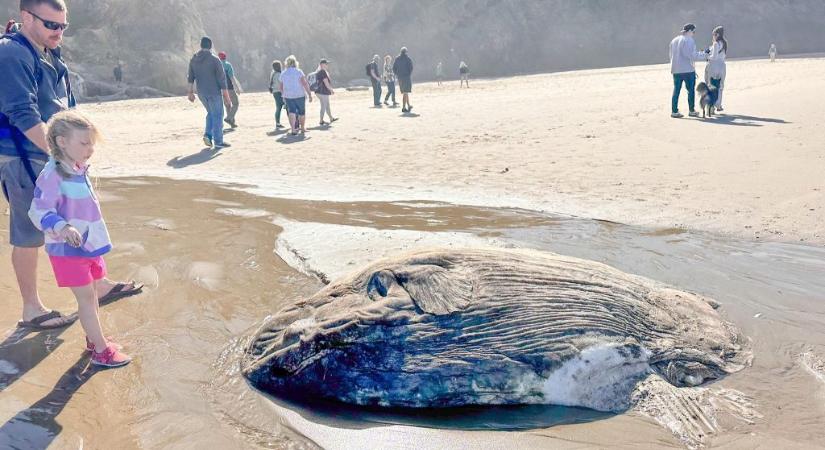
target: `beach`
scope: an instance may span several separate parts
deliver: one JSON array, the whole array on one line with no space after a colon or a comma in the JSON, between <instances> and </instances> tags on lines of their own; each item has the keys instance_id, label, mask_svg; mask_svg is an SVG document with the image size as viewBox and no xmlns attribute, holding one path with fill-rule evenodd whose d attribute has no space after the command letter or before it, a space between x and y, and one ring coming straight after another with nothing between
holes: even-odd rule
<instances>
[{"instance_id":1,"label":"beach","mask_svg":"<svg viewBox=\"0 0 825 450\"><path fill-rule=\"evenodd\" d=\"M825 244L825 157L821 150L825 129L813 93L822 90L823 58L782 59L772 64L765 60L730 61L724 98L727 111L712 120L670 119L668 106L673 83L666 65L619 68L472 81L470 89L459 90L457 79L439 88L433 84L416 85L412 96L413 114L404 116L398 108L371 109L371 93L337 90L331 100L333 114L342 119L328 129L317 130L317 102L308 105L308 135L303 141L267 135L274 127L274 101L268 93L241 95L237 131L226 135L233 147L217 152L202 150L203 107L179 97L85 105L81 108L103 128L109 143L95 156L95 173L101 176L146 175L248 184L252 193L276 197L339 201L433 200L472 205L514 207L637 225L704 230L753 239ZM686 97L683 90L679 108L687 113Z\"/></svg>"},{"instance_id":2,"label":"beach","mask_svg":"<svg viewBox=\"0 0 825 450\"><path fill-rule=\"evenodd\" d=\"M669 118L670 76L665 65L618 68L470 81L471 89L458 89L458 83L414 85L413 114L403 115L398 108L372 108L370 92L337 90L332 99L333 114L342 119L327 129L317 129L317 104L310 104L305 138L272 133L274 102L268 93L242 94L237 129L226 135L232 147L212 152L201 145L204 108L181 97L80 105L107 137L94 156L92 170L115 248L106 259L112 278L145 282L145 293L102 307L102 323L136 359L123 370L90 370L79 323L65 330L24 334L15 329L21 307L11 269L0 274L0 331L0 447L19 448L604 448L678 448L701 445L724 448L814 448L825 440L820 424L825 413L825 296L825 176L825 129L814 92L822 92L825 58L729 61L724 114L709 120ZM252 389L239 374L238 359L252 332L269 315L322 287L324 282L379 257L407 249L436 245L534 248L594 260L719 300L723 314L753 340L754 365L707 388L714 392L739 393L748 401L736 414L720 407L699 441L687 440L660 419L634 411L616 415L552 408L410 414L317 410L282 402ZM47 305L68 313L77 307L69 291L57 288L44 256L37 279ZM0 238L8 240L8 222L1 221ZM0 257L9 260L10 246L3 245Z\"/></svg>"}]
</instances>

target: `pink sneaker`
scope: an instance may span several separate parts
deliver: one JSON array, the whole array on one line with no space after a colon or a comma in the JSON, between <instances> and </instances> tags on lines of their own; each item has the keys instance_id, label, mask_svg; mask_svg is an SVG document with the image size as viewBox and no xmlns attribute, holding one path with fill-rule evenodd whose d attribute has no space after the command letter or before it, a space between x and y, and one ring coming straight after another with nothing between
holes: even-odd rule
<instances>
[{"instance_id":1,"label":"pink sneaker","mask_svg":"<svg viewBox=\"0 0 825 450\"><path fill-rule=\"evenodd\" d=\"M93 352L95 348L93 343L86 336L86 350L90 352ZM115 346L117 350L122 350L122 346L121 345L114 342L113 341L111 337L105 337L107 343Z\"/></svg>"},{"instance_id":2,"label":"pink sneaker","mask_svg":"<svg viewBox=\"0 0 825 450\"><path fill-rule=\"evenodd\" d=\"M106 367L119 367L127 364L132 360L129 356L120 352L111 342L104 350L103 352L92 352L91 364Z\"/></svg>"}]
</instances>

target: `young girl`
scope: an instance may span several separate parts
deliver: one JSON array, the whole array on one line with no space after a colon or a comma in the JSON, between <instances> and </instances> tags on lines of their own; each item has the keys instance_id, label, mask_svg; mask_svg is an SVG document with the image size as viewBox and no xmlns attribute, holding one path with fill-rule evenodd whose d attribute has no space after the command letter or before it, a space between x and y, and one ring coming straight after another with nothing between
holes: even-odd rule
<instances>
[{"instance_id":1,"label":"young girl","mask_svg":"<svg viewBox=\"0 0 825 450\"><path fill-rule=\"evenodd\" d=\"M705 81L708 86L712 85L716 87L717 91L717 97L715 107L717 111L723 111L722 104L722 96L726 74L726 55L728 48L728 44L724 36L724 30L722 26L718 26L713 30L712 35L713 43L709 49L708 62L705 69Z\"/></svg>"},{"instance_id":2,"label":"young girl","mask_svg":"<svg viewBox=\"0 0 825 450\"><path fill-rule=\"evenodd\" d=\"M99 318L98 300L94 283L106 276L106 267L102 255L111 250L111 244L108 232L102 216L99 202L88 177L88 162L94 152L94 146L100 137L99 132L89 120L73 111L63 111L52 116L48 123L47 139L51 156L37 180L29 216L36 227L45 233L46 249L59 287L70 287L78 303L78 316L86 335L87 350L92 351L92 364L110 367L122 366L130 362L131 358L120 351L120 346L104 337Z\"/></svg>"}]
</instances>

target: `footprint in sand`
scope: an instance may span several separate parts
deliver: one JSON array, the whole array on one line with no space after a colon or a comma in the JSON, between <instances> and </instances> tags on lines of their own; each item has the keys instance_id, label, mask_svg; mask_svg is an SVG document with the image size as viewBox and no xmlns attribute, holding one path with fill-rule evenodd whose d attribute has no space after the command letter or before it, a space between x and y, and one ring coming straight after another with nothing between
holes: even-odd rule
<instances>
[{"instance_id":1,"label":"footprint in sand","mask_svg":"<svg viewBox=\"0 0 825 450\"><path fill-rule=\"evenodd\" d=\"M176 227L173 221L169 219L157 218L146 222L147 225L157 228L161 230L168 231L176 229Z\"/></svg>"},{"instance_id":2,"label":"footprint in sand","mask_svg":"<svg viewBox=\"0 0 825 450\"><path fill-rule=\"evenodd\" d=\"M214 263L200 261L202 262L193 262L189 267L187 271L187 278L189 279L196 285L211 291L217 290L223 282L223 269L221 265Z\"/></svg>"},{"instance_id":3,"label":"footprint in sand","mask_svg":"<svg viewBox=\"0 0 825 450\"><path fill-rule=\"evenodd\" d=\"M159 273L155 267L150 265L151 266L143 266L137 267L131 271L130 278L135 280L137 282L144 284L145 287L156 288L159 286Z\"/></svg>"}]
</instances>

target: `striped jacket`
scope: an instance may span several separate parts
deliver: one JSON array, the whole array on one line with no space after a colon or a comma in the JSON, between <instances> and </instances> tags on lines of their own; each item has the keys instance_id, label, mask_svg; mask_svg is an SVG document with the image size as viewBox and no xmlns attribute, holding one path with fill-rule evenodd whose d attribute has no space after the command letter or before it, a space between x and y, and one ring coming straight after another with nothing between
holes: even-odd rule
<instances>
[{"instance_id":1,"label":"striped jacket","mask_svg":"<svg viewBox=\"0 0 825 450\"><path fill-rule=\"evenodd\" d=\"M56 169L55 161L50 159L37 179L29 215L34 225L45 233L46 252L52 256L93 257L102 255L110 251L112 247L108 231L102 216L99 202L87 175L87 168L82 169L68 179L64 179ZM65 242L58 233L69 223L78 230L82 237L81 247L74 247Z\"/></svg>"}]
</instances>

